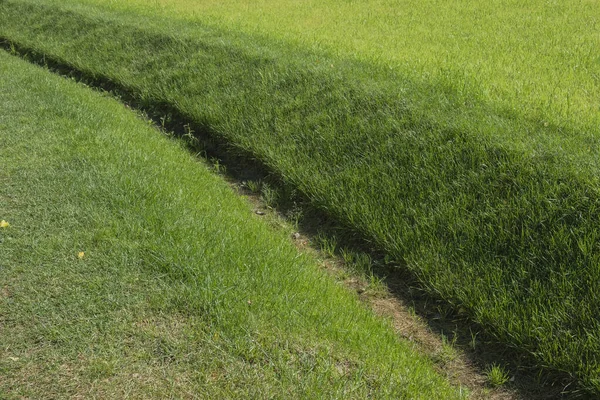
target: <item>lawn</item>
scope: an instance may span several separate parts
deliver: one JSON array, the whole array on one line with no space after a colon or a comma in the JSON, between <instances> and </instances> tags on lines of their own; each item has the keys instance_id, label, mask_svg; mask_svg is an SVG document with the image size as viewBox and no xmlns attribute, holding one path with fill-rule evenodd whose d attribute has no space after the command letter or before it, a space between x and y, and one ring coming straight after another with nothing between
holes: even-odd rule
<instances>
[{"instance_id":1,"label":"lawn","mask_svg":"<svg viewBox=\"0 0 600 400\"><path fill-rule=\"evenodd\" d=\"M448 87L478 101L491 104L499 110L560 125L575 125L581 128L594 129L600 124L600 39L597 32L600 26L600 12L594 0L578 0L569 2L534 0L536 1L497 0L486 2L442 2L435 0L318 1L244 0L158 0L154 1L132 0L121 2L106 0L44 0L44 4L90 5L113 11L122 11L200 23L223 29L265 36L340 56L348 56L383 65L422 81Z\"/></svg>"},{"instance_id":2,"label":"lawn","mask_svg":"<svg viewBox=\"0 0 600 400\"><path fill-rule=\"evenodd\" d=\"M301 2L285 11L262 1L245 14L243 2L210 3L154 2L152 6L96 1L3 0L0 4L0 35L29 50L93 78L111 82L154 111L169 106L202 130L254 155L285 183L293 186L322 211L371 243L372 249L384 252L392 262L415 273L429 292L461 310L498 339L534 357L539 367L567 373L595 394L600 390L600 296L596 288L600 281L599 143L597 25L598 11L592 2L514 4L510 2L491 2L481 5L396 2L379 2L376 7L354 2Z\"/></svg>"},{"instance_id":3,"label":"lawn","mask_svg":"<svg viewBox=\"0 0 600 400\"><path fill-rule=\"evenodd\" d=\"M313 258L298 252L286 231L276 231L252 211L251 205L235 193L225 181L187 151L182 143L170 138L116 100L0 51L0 212L0 314L0 398L278 398L460 398L465 395L435 372L432 363L414 350L411 342L399 340L387 322L377 318L350 293L322 271Z\"/></svg>"}]
</instances>

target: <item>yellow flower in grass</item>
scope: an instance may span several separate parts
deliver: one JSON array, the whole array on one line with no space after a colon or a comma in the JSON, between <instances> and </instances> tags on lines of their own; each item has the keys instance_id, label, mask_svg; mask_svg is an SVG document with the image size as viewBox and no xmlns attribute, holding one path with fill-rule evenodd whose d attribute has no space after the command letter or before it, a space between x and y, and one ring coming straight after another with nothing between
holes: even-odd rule
<instances>
[{"instance_id":1,"label":"yellow flower in grass","mask_svg":"<svg viewBox=\"0 0 600 400\"><path fill-rule=\"evenodd\" d=\"M77 254L78 259L83 259L85 256L85 252L81 251L83 252L78 252L78 256Z\"/></svg>"},{"instance_id":2,"label":"yellow flower in grass","mask_svg":"<svg viewBox=\"0 0 600 400\"><path fill-rule=\"evenodd\" d=\"M3 220L1 221L0 222L0 228L6 228L10 227L10 225L7 221Z\"/></svg>"}]
</instances>

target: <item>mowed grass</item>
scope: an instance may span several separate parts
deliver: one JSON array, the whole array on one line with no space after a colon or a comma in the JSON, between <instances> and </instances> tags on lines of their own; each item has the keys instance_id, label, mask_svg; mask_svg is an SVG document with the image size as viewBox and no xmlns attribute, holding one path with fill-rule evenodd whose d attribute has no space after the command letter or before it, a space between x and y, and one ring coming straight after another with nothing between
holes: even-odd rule
<instances>
[{"instance_id":1,"label":"mowed grass","mask_svg":"<svg viewBox=\"0 0 600 400\"><path fill-rule=\"evenodd\" d=\"M459 398L465 396L434 372L431 364L412 350L412 344L398 340L388 324L376 318L350 293L325 275L311 258L298 253L285 232L275 232L219 177L191 156L182 145L164 135L116 101L0 51L0 219L8 223L0 226L0 398L15 398Z\"/></svg>"},{"instance_id":2,"label":"mowed grass","mask_svg":"<svg viewBox=\"0 0 600 400\"><path fill-rule=\"evenodd\" d=\"M117 10L72 1L63 6L42 0L0 1L0 35L93 77L111 80L154 111L167 104L201 128L255 155L285 181L307 196L312 203L372 243L374 249L385 251L389 259L413 271L432 293L461 309L500 340L533 356L540 367L565 372L590 391L600 392L600 293L595 289L600 281L600 266L599 135L593 113L580 108L581 120L558 118L551 108L536 114L526 100L511 107L472 94L485 86L463 86L450 74L445 82L376 62L307 49L283 40L281 35L250 36L178 17L170 11L142 10L136 6ZM540 104L546 99L542 94L534 100Z\"/></svg>"},{"instance_id":3,"label":"mowed grass","mask_svg":"<svg viewBox=\"0 0 600 400\"><path fill-rule=\"evenodd\" d=\"M319 0L292 1L270 0L157 0L150 2L143 0L114 1L108 0L46 0L45 3L100 6L112 10L119 10L191 21L236 31L263 35L342 56L349 56L376 63L408 74L411 78L449 87L503 110L555 124L573 124L581 128L594 128L600 124L600 40L600 10L596 0L548 1L497 0L482 2L464 1L452 2L433 0L377 0L373 1Z\"/></svg>"}]
</instances>

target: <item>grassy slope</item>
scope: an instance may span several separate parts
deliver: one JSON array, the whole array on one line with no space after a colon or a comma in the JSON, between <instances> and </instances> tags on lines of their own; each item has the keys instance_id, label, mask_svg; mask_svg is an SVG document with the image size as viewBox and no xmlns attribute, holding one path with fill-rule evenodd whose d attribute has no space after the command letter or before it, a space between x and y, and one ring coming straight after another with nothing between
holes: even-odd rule
<instances>
[{"instance_id":1,"label":"grassy slope","mask_svg":"<svg viewBox=\"0 0 600 400\"><path fill-rule=\"evenodd\" d=\"M270 230L230 188L178 145L150 127L117 102L0 52L0 219L9 221L12 226L0 229L0 398L90 397L113 398L291 398L456 398L460 397L407 343L398 341L391 329L361 306L354 297L325 276L309 258L299 255L289 239Z\"/></svg>"},{"instance_id":2,"label":"grassy slope","mask_svg":"<svg viewBox=\"0 0 600 400\"><path fill-rule=\"evenodd\" d=\"M595 0L578 0L567 2L536 0L530 1L510 0L445 2L436 0L378 0L364 1L328 0L283 1L277 0L158 0L151 2L140 0L121 2L106 0L46 0L45 3L66 4L89 4L113 10L126 10L139 13L200 22L223 28L280 38L308 47L315 47L340 55L348 55L408 72L412 78L449 86L511 111L516 111L555 124L570 124L595 129L600 123L600 56L596 49L600 46L600 11Z\"/></svg>"},{"instance_id":3,"label":"grassy slope","mask_svg":"<svg viewBox=\"0 0 600 400\"><path fill-rule=\"evenodd\" d=\"M531 352L541 365L572 373L591 389L600 390L600 324L596 314L600 299L595 287L600 280L597 222L600 216L598 189L598 132L577 130L575 125L548 124L538 118L505 111L451 87L439 87L365 63L303 51L281 44L168 19L144 19L133 13L107 14L82 6L76 14L3 1L0 33L92 74L105 76L127 87L149 103L166 102L241 147L249 149L328 212L354 228L397 259L403 259L435 293L465 308L472 318L484 324L502 340Z\"/></svg>"}]
</instances>

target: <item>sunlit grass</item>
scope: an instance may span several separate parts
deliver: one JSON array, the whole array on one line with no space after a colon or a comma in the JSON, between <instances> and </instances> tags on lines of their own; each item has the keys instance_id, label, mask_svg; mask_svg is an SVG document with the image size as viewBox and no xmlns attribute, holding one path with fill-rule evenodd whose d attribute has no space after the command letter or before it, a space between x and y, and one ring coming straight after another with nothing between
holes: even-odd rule
<instances>
[{"instance_id":1,"label":"sunlit grass","mask_svg":"<svg viewBox=\"0 0 600 400\"><path fill-rule=\"evenodd\" d=\"M308 255L300 255L285 233L273 231L251 211L251 207L203 163L191 156L182 144L168 138L117 101L0 52L0 278L0 398L388 398L462 398L408 342L400 341L387 323L375 317L350 293L331 280Z\"/></svg>"},{"instance_id":2,"label":"sunlit grass","mask_svg":"<svg viewBox=\"0 0 600 400\"><path fill-rule=\"evenodd\" d=\"M574 3L572 12L557 3L541 5L561 11L547 18L580 18L581 24L565 24L560 29L577 35L538 31L537 9L529 13L494 2L495 12L474 14L461 24L458 17L466 8L441 4L430 20L414 24L444 25L441 11L464 32L476 26L487 42L476 44L461 57L466 60L486 59L480 65L483 71L519 70L508 78L494 71L473 84L464 79L459 56L447 58L456 68L439 71L439 62L416 58L421 67L357 52L357 57L347 57L349 50L341 42L314 46L312 39L282 40L285 28L263 35L242 34L233 22L217 18L204 25L191 10L186 18L170 7L141 7L134 2L119 12L109 11L120 4L91 1L86 6L74 1L48 6L49 0L0 1L0 35L88 75L112 81L154 110L168 104L222 140L248 151L323 211L418 276L427 290L461 309L499 339L535 358L540 366L569 374L589 389L600 391L600 329L599 310L600 219L599 129L595 122L594 53L588 43L593 42L594 11L586 12L594 3ZM409 50L435 59L439 54L430 47L444 39L432 28L404 34L424 37ZM560 56L546 40L560 47L582 38L589 55ZM552 97L549 82L578 92L582 105L565 107L566 96ZM520 33L510 42L510 33L489 19L495 18L518 27L531 25L530 37ZM588 76L571 80L566 72L571 62L589 69ZM264 19L265 27L281 16L281 26L300 24L283 12ZM513 95L524 75L534 83L521 96ZM345 245L321 240L325 252L341 251ZM269 188L261 194L274 205L277 200ZM457 56L471 39L458 39ZM553 64L542 60L545 53L553 54ZM511 44L504 48L494 45L499 39ZM393 38L373 41L374 47ZM323 17L336 8L321 9ZM544 29L559 29L549 23Z\"/></svg>"},{"instance_id":3,"label":"sunlit grass","mask_svg":"<svg viewBox=\"0 0 600 400\"><path fill-rule=\"evenodd\" d=\"M502 109L553 123L594 129L600 122L600 36L600 8L595 0L557 1L538 0L534 1L506 0L484 1L388 0L365 1L319 0L293 1L269 0L169 0L116 2L108 0L60 0L61 4L90 4L140 13L201 22L209 25L282 39L306 47L322 49L337 55L349 56L378 63L407 74L412 78L449 86Z\"/></svg>"}]
</instances>

